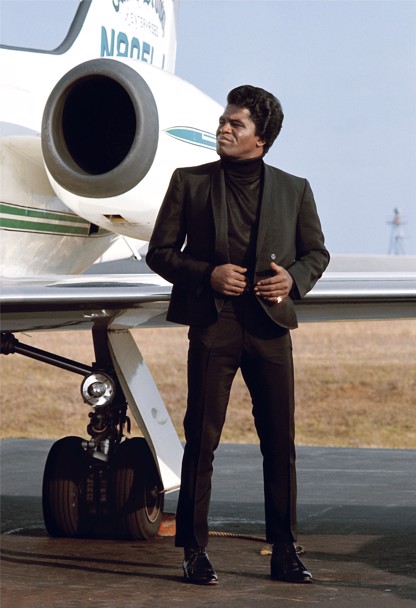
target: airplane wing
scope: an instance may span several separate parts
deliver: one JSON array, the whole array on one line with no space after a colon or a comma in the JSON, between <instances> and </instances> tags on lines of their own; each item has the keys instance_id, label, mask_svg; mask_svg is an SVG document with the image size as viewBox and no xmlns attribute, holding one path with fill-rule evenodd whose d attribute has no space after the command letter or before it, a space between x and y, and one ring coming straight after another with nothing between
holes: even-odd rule
<instances>
[{"instance_id":1,"label":"airplane wing","mask_svg":"<svg viewBox=\"0 0 416 608\"><path fill-rule=\"evenodd\" d=\"M0 302L2 313L1 325L2 331L16 332L65 329L91 329L97 322L109 330L128 329L135 327L154 327L170 325L165 318L171 290L171 285L153 273L109 275L104 274L20 279L10 278L2 280ZM328 271L304 299L295 303L300 322L317 322L324 321L416 318L416 272L334 272Z\"/></svg>"},{"instance_id":2,"label":"airplane wing","mask_svg":"<svg viewBox=\"0 0 416 608\"><path fill-rule=\"evenodd\" d=\"M299 322L355 320L395 319L416 318L416 272L334 272L328 271L305 298L296 304Z\"/></svg>"},{"instance_id":3,"label":"airplane wing","mask_svg":"<svg viewBox=\"0 0 416 608\"><path fill-rule=\"evenodd\" d=\"M145 274L131 275L87 275L19 280L15 279L3 279L0 299L2 312L1 331L17 332L66 329L91 330L97 323L111 330L150 326L155 327L166 323L164 319L170 297L171 286L156 275Z\"/></svg>"}]
</instances>

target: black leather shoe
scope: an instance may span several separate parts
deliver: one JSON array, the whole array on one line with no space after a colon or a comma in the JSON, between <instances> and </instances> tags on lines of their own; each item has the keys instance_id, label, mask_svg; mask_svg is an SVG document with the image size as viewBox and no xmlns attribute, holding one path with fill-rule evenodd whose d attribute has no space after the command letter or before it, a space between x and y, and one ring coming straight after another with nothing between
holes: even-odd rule
<instances>
[{"instance_id":1,"label":"black leather shoe","mask_svg":"<svg viewBox=\"0 0 416 608\"><path fill-rule=\"evenodd\" d=\"M273 547L271 562L271 578L275 580L294 583L312 583L312 575L306 568L298 556L294 545L290 543L275 543Z\"/></svg>"},{"instance_id":2,"label":"black leather shoe","mask_svg":"<svg viewBox=\"0 0 416 608\"><path fill-rule=\"evenodd\" d=\"M183 562L184 577L186 582L195 584L204 585L216 584L218 582L218 578L209 559L205 548L185 548L185 558Z\"/></svg>"}]
</instances>

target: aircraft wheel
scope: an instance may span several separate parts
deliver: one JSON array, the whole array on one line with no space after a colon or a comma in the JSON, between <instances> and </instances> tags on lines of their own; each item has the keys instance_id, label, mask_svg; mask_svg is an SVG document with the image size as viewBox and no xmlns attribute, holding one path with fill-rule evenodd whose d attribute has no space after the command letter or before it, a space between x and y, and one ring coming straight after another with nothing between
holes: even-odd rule
<instances>
[{"instance_id":1,"label":"aircraft wheel","mask_svg":"<svg viewBox=\"0 0 416 608\"><path fill-rule=\"evenodd\" d=\"M132 438L121 443L114 458L113 465L112 493L113 497L113 513L119 533L123 539L145 540L153 538L158 532L162 520L164 500L160 478L154 459L145 439L141 438Z\"/></svg>"},{"instance_id":2,"label":"aircraft wheel","mask_svg":"<svg viewBox=\"0 0 416 608\"><path fill-rule=\"evenodd\" d=\"M44 520L48 534L58 537L73 537L82 536L86 531L86 505L83 490L84 483L88 470L88 457L82 446L82 437L69 436L57 441L53 445L49 453L44 470L42 496Z\"/></svg>"}]
</instances>

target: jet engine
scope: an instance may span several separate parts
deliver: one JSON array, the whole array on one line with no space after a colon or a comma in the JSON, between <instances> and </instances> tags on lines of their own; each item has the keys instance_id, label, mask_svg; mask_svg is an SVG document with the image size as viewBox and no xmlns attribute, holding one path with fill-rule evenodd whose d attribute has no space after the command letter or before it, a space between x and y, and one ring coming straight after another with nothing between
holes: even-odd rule
<instances>
[{"instance_id":1,"label":"jet engine","mask_svg":"<svg viewBox=\"0 0 416 608\"><path fill-rule=\"evenodd\" d=\"M65 74L53 89L46 104L42 122L42 150L48 176L55 193L75 213L104 228L128 236L144 239L149 238L156 215L173 170L178 166L194 165L215 160L215 132L221 107L194 87L171 74L153 67L108 59L95 59L78 65Z\"/></svg>"}]
</instances>

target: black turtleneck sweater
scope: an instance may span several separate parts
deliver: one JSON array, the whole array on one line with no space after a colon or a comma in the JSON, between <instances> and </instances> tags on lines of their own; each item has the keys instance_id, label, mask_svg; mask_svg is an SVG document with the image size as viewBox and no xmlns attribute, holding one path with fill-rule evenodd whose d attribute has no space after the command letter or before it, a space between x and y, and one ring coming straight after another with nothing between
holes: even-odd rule
<instances>
[{"instance_id":1,"label":"black turtleneck sweater","mask_svg":"<svg viewBox=\"0 0 416 608\"><path fill-rule=\"evenodd\" d=\"M247 279L252 283L255 260L255 254L261 196L263 188L264 164L262 158L254 159L242 160L222 159L221 164L224 171L225 179L228 226L229 258L231 263L248 268Z\"/></svg>"}]
</instances>

